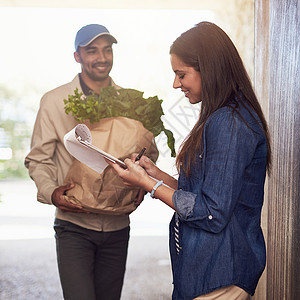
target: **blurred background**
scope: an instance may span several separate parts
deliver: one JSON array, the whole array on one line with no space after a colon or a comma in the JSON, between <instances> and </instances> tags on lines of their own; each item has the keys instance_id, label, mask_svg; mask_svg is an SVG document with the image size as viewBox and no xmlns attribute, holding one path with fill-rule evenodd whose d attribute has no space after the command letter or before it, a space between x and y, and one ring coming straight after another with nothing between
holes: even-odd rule
<instances>
[{"instance_id":1,"label":"blurred background","mask_svg":"<svg viewBox=\"0 0 300 300\"><path fill-rule=\"evenodd\" d=\"M172 88L174 78L169 59L169 46L181 33L202 21L211 21L220 26L232 39L239 51L252 80L254 71L254 0L200 1L151 1L151 5L142 1L108 1L110 4L96 4L97 1L78 1L74 4L68 1L0 1L0 12L1 43L0 52L0 194L0 299L62 299L56 265L52 224L54 215L54 208L37 202L35 185L30 179L23 164L24 158L29 151L31 134L40 99L44 93L58 86L71 81L80 70L80 66L73 58L75 34L85 24L98 23L105 25L118 41L114 46L114 64L111 75L115 82L122 87L136 89L144 92L144 97L157 96L163 100L164 120L165 127L173 131L177 149L198 118L199 106L191 106L181 92ZM168 252L168 224L173 212L157 200L147 198L131 216L131 238L127 271L124 285L123 300L171 299L172 283ZM165 135L161 134L156 140L160 153L158 165L171 174L176 176L174 162L166 145Z\"/></svg>"}]
</instances>

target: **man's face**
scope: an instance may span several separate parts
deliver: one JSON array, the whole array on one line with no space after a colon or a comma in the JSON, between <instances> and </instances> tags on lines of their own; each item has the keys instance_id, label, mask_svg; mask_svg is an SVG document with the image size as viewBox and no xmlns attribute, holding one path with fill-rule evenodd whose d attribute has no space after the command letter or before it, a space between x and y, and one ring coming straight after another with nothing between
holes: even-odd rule
<instances>
[{"instance_id":1,"label":"man's face","mask_svg":"<svg viewBox=\"0 0 300 300\"><path fill-rule=\"evenodd\" d=\"M110 72L113 64L113 59L112 42L108 37L102 36L95 39L95 40L85 47L79 47L77 51L74 55L76 61L81 64L82 69L82 73L87 76L90 80L97 81L103 81L108 78Z\"/></svg>"}]
</instances>

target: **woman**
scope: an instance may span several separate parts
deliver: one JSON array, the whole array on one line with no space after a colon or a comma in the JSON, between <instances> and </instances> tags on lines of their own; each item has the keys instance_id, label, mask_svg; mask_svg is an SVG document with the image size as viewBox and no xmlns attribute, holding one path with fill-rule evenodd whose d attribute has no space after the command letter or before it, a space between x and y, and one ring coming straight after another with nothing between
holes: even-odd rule
<instances>
[{"instance_id":1,"label":"woman","mask_svg":"<svg viewBox=\"0 0 300 300\"><path fill-rule=\"evenodd\" d=\"M139 186L174 209L175 212L170 224L170 248L174 287L172 299L182 300L197 299L247 299L254 294L258 281L264 269L266 260L264 237L260 226L263 201L265 176L271 165L271 156L269 136L266 122L248 76L238 52L229 37L216 25L208 22L201 22L177 38L170 49L171 62L175 77L173 87L181 89L191 104L202 103L199 119L181 147L175 162L180 173L178 181L156 167L146 156L137 161L125 159L128 169L124 170L115 164L111 164L123 180L128 184Z\"/></svg>"}]
</instances>

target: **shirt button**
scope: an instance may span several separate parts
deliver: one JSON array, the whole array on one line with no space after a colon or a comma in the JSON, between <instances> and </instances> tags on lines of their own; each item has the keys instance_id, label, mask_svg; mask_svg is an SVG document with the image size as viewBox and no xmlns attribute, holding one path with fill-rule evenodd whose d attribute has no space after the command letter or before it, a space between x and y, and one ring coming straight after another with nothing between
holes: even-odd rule
<instances>
[{"instance_id":1,"label":"shirt button","mask_svg":"<svg viewBox=\"0 0 300 300\"><path fill-rule=\"evenodd\" d=\"M212 220L213 218L212 214L211 216L210 214L208 217L209 220Z\"/></svg>"}]
</instances>

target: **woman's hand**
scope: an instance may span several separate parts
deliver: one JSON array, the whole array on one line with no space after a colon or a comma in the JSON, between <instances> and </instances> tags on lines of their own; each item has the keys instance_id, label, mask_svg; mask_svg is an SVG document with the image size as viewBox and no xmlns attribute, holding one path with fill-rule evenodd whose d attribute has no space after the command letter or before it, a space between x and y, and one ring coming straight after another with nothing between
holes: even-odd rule
<instances>
[{"instance_id":1,"label":"woman's hand","mask_svg":"<svg viewBox=\"0 0 300 300\"><path fill-rule=\"evenodd\" d=\"M127 170L121 167L117 164L110 161L106 160L109 165L112 166L119 176L123 181L125 184L139 187L143 188L147 185L147 181L148 183L150 178L144 168L143 169L140 165L141 160L136 162L129 159L125 159L124 161L127 166Z\"/></svg>"},{"instance_id":2,"label":"woman's hand","mask_svg":"<svg viewBox=\"0 0 300 300\"><path fill-rule=\"evenodd\" d=\"M139 161L135 161L137 154L135 154L129 159L125 159L124 161L127 166L127 170L123 168L116 163L106 160L109 165L113 167L125 184L127 184L139 187L147 192L151 192L158 180L167 179L165 180L174 183L170 186L166 185L161 185L157 191L155 191L155 198L157 198L175 210L174 205L172 200L174 191L177 187L177 180L163 172L148 158L144 155ZM162 174L165 178L160 178Z\"/></svg>"},{"instance_id":3,"label":"woman's hand","mask_svg":"<svg viewBox=\"0 0 300 300\"><path fill-rule=\"evenodd\" d=\"M139 165L144 168L148 175L154 178L160 178L160 173L162 173L162 172L155 164L151 159L146 156L142 156L138 162ZM138 154L137 153L133 153L131 156L131 160L134 162Z\"/></svg>"},{"instance_id":4,"label":"woman's hand","mask_svg":"<svg viewBox=\"0 0 300 300\"><path fill-rule=\"evenodd\" d=\"M155 165L153 161L151 161L148 157L144 156L143 155L139 161L139 165L143 167L146 171L148 175L156 179L157 180L163 180L165 184L166 184L172 188L175 189L177 189L178 184L177 179L176 179L173 177L164 172ZM134 161L137 154L133 154L131 158Z\"/></svg>"}]
</instances>

